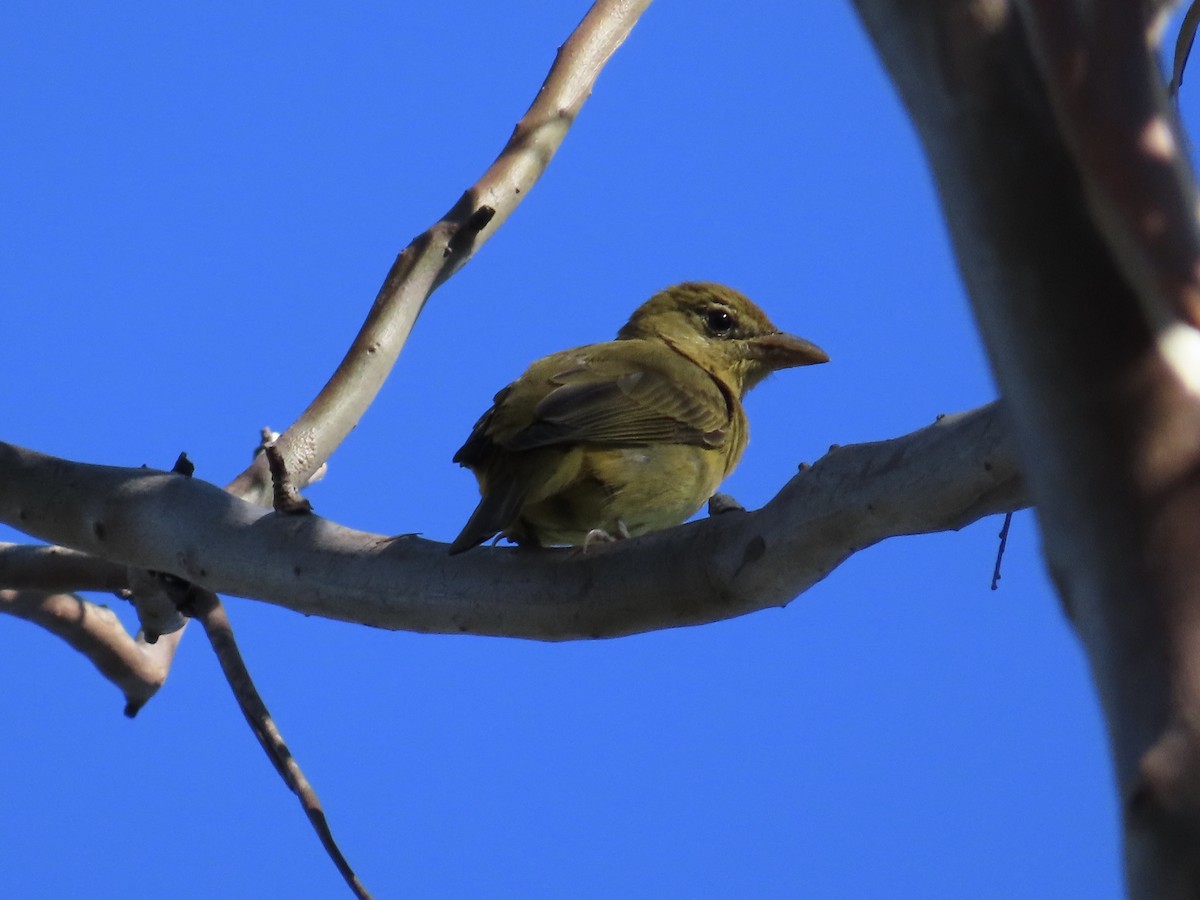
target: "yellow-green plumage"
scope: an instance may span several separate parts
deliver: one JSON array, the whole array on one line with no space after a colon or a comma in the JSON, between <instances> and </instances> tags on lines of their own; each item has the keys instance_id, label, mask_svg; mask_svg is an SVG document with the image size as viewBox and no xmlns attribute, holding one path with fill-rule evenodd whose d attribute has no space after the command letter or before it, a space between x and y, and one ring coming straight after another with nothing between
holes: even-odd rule
<instances>
[{"instance_id":1,"label":"yellow-green plumage","mask_svg":"<svg viewBox=\"0 0 1200 900\"><path fill-rule=\"evenodd\" d=\"M595 531L634 536L680 524L700 508L738 463L748 439L748 426L741 402L744 393L776 369L828 361L824 352L809 342L779 332L760 309L740 293L715 283L687 282L658 293L636 310L615 340L559 352L535 361L519 379L500 391L454 459L475 472L483 499L449 550L460 553L500 533L520 543L580 545Z\"/></svg>"}]
</instances>

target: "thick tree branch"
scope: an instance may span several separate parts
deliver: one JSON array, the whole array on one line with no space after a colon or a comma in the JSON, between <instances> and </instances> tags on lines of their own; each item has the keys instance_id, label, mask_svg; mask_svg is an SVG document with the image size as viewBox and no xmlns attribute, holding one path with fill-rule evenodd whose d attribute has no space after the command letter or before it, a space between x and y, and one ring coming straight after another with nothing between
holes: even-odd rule
<instances>
[{"instance_id":1,"label":"thick tree branch","mask_svg":"<svg viewBox=\"0 0 1200 900\"><path fill-rule=\"evenodd\" d=\"M395 629L516 636L550 640L610 636L719 620L786 603L822 578L854 552L890 536L959 528L980 517L1021 507L1026 501L1001 411L994 405L969 413L944 417L932 426L891 441L837 448L792 479L766 507L753 513L732 512L666 532L581 552L482 549L451 559L442 544L411 537L390 538L354 531L316 516L280 516L201 481L159 472L71 463L0 443L0 520L30 534L135 567L167 572L212 591L260 599L300 612Z\"/></svg>"},{"instance_id":2,"label":"thick tree branch","mask_svg":"<svg viewBox=\"0 0 1200 900\"><path fill-rule=\"evenodd\" d=\"M1167 89L1160 79L1155 37L1161 29L1162 11L1125 0L1098 0L1085 6L1022 0L1018 6L1029 27L1036 62L1047 91L1063 141L1073 156L1095 223L1156 332L1167 332L1168 351L1190 337L1176 362L1184 378L1200 394L1200 341L1194 329L1200 326L1200 233L1195 212L1197 199L1192 174ZM1192 327L1171 329L1177 320Z\"/></svg>"},{"instance_id":3,"label":"thick tree branch","mask_svg":"<svg viewBox=\"0 0 1200 900\"><path fill-rule=\"evenodd\" d=\"M1144 29L1128 25L1137 4L1098 2L1038 4L862 0L856 3L925 143L962 271L1007 408L1041 526L1047 558L1066 610L1085 646L1104 707L1123 804L1129 894L1138 898L1200 897L1200 618L1200 407L1188 364L1163 341L1163 334L1183 335L1182 345L1195 347L1193 201L1191 174L1178 154L1161 154L1161 121L1151 111L1162 88L1146 54Z\"/></svg>"}]
</instances>

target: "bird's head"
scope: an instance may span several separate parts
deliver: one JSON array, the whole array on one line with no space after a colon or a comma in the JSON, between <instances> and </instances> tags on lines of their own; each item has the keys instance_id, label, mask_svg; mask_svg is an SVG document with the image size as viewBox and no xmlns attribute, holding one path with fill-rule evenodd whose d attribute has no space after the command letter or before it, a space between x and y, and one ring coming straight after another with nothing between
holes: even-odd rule
<instances>
[{"instance_id":1,"label":"bird's head","mask_svg":"<svg viewBox=\"0 0 1200 900\"><path fill-rule=\"evenodd\" d=\"M737 290L712 282L685 282L660 291L640 306L618 333L617 340L644 339L664 341L708 371L722 378L742 395L775 370L828 362L829 356L812 342L779 331L757 305Z\"/></svg>"}]
</instances>

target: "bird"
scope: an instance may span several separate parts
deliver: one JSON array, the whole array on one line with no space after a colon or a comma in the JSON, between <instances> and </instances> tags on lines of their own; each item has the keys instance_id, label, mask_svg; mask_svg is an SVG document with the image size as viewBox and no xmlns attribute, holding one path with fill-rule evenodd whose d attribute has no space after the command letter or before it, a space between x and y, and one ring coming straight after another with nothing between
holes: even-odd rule
<instances>
[{"instance_id":1,"label":"bird","mask_svg":"<svg viewBox=\"0 0 1200 900\"><path fill-rule=\"evenodd\" d=\"M737 290L717 283L691 280L661 290L637 308L613 340L553 353L534 362L519 378L499 391L452 460L475 474L482 499L448 550L456 555L500 535L520 545L588 547L593 541L637 536L677 525L694 515L738 464L748 441L748 421L741 401L747 392L776 370L829 362L829 356L816 344L780 331L757 305Z\"/></svg>"}]
</instances>

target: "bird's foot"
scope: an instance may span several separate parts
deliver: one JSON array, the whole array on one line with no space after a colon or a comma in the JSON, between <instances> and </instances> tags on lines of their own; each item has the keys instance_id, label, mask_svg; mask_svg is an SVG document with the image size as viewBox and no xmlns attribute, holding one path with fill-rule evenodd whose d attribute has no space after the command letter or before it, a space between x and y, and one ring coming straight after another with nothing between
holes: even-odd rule
<instances>
[{"instance_id":1,"label":"bird's foot","mask_svg":"<svg viewBox=\"0 0 1200 900\"><path fill-rule=\"evenodd\" d=\"M601 528L594 528L587 533L581 548L582 553L586 553L588 548L593 542L608 543L614 542L618 540L627 539L631 537L629 530L622 520L617 520L617 534L613 534Z\"/></svg>"},{"instance_id":2,"label":"bird's foot","mask_svg":"<svg viewBox=\"0 0 1200 900\"><path fill-rule=\"evenodd\" d=\"M580 548L581 553L586 553L589 547L594 543L607 543L614 542L620 538L603 529L596 528L589 531L585 536L584 541Z\"/></svg>"}]
</instances>

